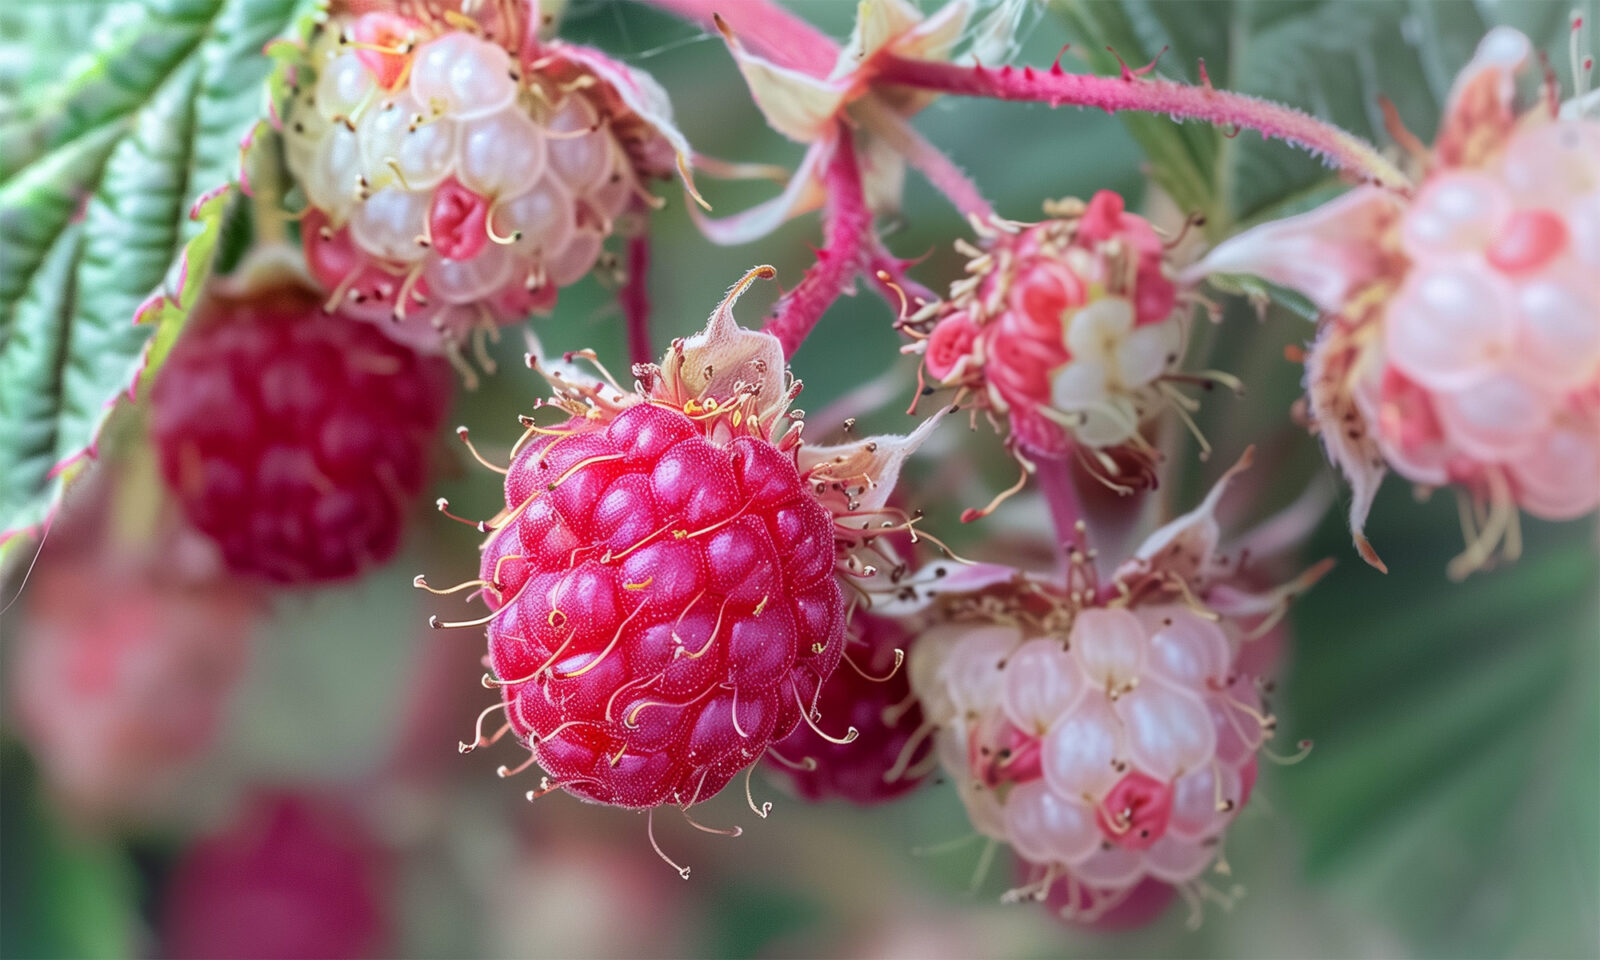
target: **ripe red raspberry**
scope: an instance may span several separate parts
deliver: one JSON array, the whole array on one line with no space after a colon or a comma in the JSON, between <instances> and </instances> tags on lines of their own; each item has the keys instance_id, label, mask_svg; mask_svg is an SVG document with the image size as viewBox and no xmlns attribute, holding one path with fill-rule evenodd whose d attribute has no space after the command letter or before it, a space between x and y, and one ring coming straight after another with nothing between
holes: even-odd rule
<instances>
[{"instance_id":1,"label":"ripe red raspberry","mask_svg":"<svg viewBox=\"0 0 1600 960\"><path fill-rule=\"evenodd\" d=\"M768 442L746 436L718 446L684 413L644 403L624 410L608 425L549 439L522 452L507 478L508 508L527 503L485 552L482 577L512 610L489 623L491 665L505 685L509 720L555 780L581 796L630 807L693 803L711 796L775 742L791 734L838 663L844 642L844 596L834 578L833 518L803 485L793 459Z\"/></svg>"},{"instance_id":2,"label":"ripe red raspberry","mask_svg":"<svg viewBox=\"0 0 1600 960\"><path fill-rule=\"evenodd\" d=\"M407 504L422 491L429 444L447 405L451 377L444 361L423 357L387 338L370 325L322 313L320 296L302 286L279 282L252 292L211 294L173 350L152 391L151 431L164 475L191 522L217 542L232 570L290 584L345 578L394 554Z\"/></svg>"},{"instance_id":3,"label":"ripe red raspberry","mask_svg":"<svg viewBox=\"0 0 1600 960\"><path fill-rule=\"evenodd\" d=\"M925 762L933 751L920 704L912 693L907 671L900 666L902 652L908 648L913 635L895 619L858 613L850 623L856 642L845 650L856 669L840 669L825 685L818 703L821 713L835 723L849 723L861 732L857 741L847 744L833 743L808 730L800 730L782 743L783 760L772 758L766 766L787 778L802 797L813 802L837 798L860 804L873 804L900 797L920 785L931 770Z\"/></svg>"},{"instance_id":4,"label":"ripe red raspberry","mask_svg":"<svg viewBox=\"0 0 1600 960\"><path fill-rule=\"evenodd\" d=\"M234 824L195 843L179 861L165 899L162 936L165 955L178 958L231 957L323 958L379 956L391 930L381 883L386 854L357 819L331 800L303 795L270 793L254 796Z\"/></svg>"},{"instance_id":5,"label":"ripe red raspberry","mask_svg":"<svg viewBox=\"0 0 1600 960\"><path fill-rule=\"evenodd\" d=\"M553 429L530 425L505 478L506 506L482 552L481 593L493 610L486 622L490 660L512 730L559 787L586 799L633 808L706 801L806 718L815 727L820 688L838 665L845 641L846 605L838 574L868 579L877 572L853 551L869 549L898 564L887 538L910 523L885 507L901 463L927 430L908 438L876 437L825 449L802 444L800 414L787 410L800 385L790 380L778 338L739 329L730 310L738 293L772 268L759 268L734 287L702 335L675 342L660 365L638 364L635 392L588 382L571 368L546 373L570 419Z\"/></svg>"}]
</instances>

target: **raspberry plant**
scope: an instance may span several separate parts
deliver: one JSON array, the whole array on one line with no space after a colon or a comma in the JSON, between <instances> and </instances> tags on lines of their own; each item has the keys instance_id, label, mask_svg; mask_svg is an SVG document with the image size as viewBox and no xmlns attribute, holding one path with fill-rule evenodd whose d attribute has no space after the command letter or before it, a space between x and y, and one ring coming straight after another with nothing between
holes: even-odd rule
<instances>
[{"instance_id":1,"label":"raspberry plant","mask_svg":"<svg viewBox=\"0 0 1600 960\"><path fill-rule=\"evenodd\" d=\"M1438 784L1512 782L1485 838L1531 836L1520 821L1590 824L1594 805L1528 757L1592 755L1593 619L1568 600L1592 591L1600 442L1600 138L1583 15L1501 24L1441 8L1187 8L1142 0L1034 8L1015 0L869 1L838 40L773 1L647 0L697 30L695 56L736 70L770 130L798 148L785 168L700 153L679 128L712 139L729 101L655 61L561 4L508 0L148 0L94 23L68 10L1 12L0 89L29 92L0 112L0 559L27 581L33 543L77 514L75 571L44 555L19 646L19 731L52 793L104 822L149 782L205 754L239 668L239 644L151 626L213 622L264 587L383 577L429 479L452 380L474 431L519 416L520 437L465 452L504 477L495 505L465 522L481 538L475 555L441 521L420 533L430 570L471 564L477 575L430 598L433 650L476 648L492 699L459 751L484 754L532 800L554 793L646 814L648 847L687 879L655 824L669 807L702 831L699 808L730 788L774 832L799 803L764 797L758 766L802 799L884 804L942 778L982 843L976 883L1003 847L1018 880L1002 899L1036 901L1067 922L1105 930L1152 921L1176 898L1196 925L1257 882L1228 852L1259 841L1266 807L1307 821L1311 859L1336 872L1354 826L1383 809L1386 849L1451 849L1461 864L1403 886L1439 891L1423 910L1375 907L1413 946L1440 935L1427 920L1491 900L1485 880L1534 863L1532 841L1507 853L1445 833L1483 803ZM165 936L179 953L222 949L211 915L237 909L216 838L196 845L175 875ZM435 652L415 687L384 693L403 741L461 719L475 669ZM399 797L429 794L438 775L405 750L349 780L352 813L403 845ZM759 329L733 317L781 226L817 212L814 256L789 271ZM1329 573L1313 530L1332 503L1295 428L1308 428L1348 483L1349 527L1366 568ZM1099 184L1096 150L1062 134L1068 105L1122 115L1146 162ZM373 891L349 924L311 916L306 952L356 953L391 935ZM146 568L169 538L215 553L232 576L181 592ZM653 277L652 251L680 218L720 251L694 247L717 287L742 274L696 335L686 320L715 298L677 271L689 241L673 236ZM1450 487L1467 546L1447 563L1433 508L1377 499L1391 470L1423 493ZM883 376L843 386L833 372L884 344L828 315L859 283L883 301L854 312L900 344L869 360ZM983 100L1035 105L1007 140L947 146L932 131L984 115ZM366 843L334 880L256 850L242 868L331 890L364 886ZM1082 194L1022 195L994 171L1043 152ZM81 478L122 457L155 468L101 474L112 494L60 513ZM710 179L779 179L771 199L734 211ZM1398 793L1413 769L1449 814L1419 825ZM1440 567L1485 584L1474 597L1403 574ZM1213 452L1244 461L1202 496L1199 472ZM1035 56L1048 16L1067 23L1074 45ZM73 608L74 593L114 599L115 617ZM528 371L501 370L510 341L526 342ZM282 800L274 829L307 818L305 802ZM1306 764L1257 783L1264 759ZM1430 742L1356 734L1365 721ZM134 540L148 548L137 578L124 561ZM832 403L798 407L807 379ZM653 312L652 279L675 310ZM600 364L626 350L620 378Z\"/></svg>"}]
</instances>

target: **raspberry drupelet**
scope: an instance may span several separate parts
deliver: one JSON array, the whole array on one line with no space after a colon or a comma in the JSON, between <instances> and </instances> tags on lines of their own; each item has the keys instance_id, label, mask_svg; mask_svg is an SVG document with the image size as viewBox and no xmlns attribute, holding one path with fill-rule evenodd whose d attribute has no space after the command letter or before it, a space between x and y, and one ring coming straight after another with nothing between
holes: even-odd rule
<instances>
[{"instance_id":1,"label":"raspberry drupelet","mask_svg":"<svg viewBox=\"0 0 1600 960\"><path fill-rule=\"evenodd\" d=\"M317 29L293 75L282 121L287 162L308 204L302 232L309 268L333 292L330 304L384 324L390 333L419 347L457 349L466 334L552 310L560 289L588 275L602 255L602 244L626 214L656 204L643 186L649 179L687 170L688 145L673 127L666 95L650 78L585 47L542 39L514 4L454 4L441 0L412 0L387 10L337 14Z\"/></svg>"},{"instance_id":2,"label":"raspberry drupelet","mask_svg":"<svg viewBox=\"0 0 1600 960\"><path fill-rule=\"evenodd\" d=\"M151 397L150 429L165 479L192 524L218 543L228 567L237 573L295 585L349 578L394 555L407 513L423 488L430 448L449 401L451 381L448 365L387 338L370 324L323 311L321 295L293 279L213 283L158 376Z\"/></svg>"},{"instance_id":3,"label":"raspberry drupelet","mask_svg":"<svg viewBox=\"0 0 1600 960\"><path fill-rule=\"evenodd\" d=\"M820 690L839 664L846 638L846 579L870 579L877 573L868 553L897 564L886 537L910 522L884 505L903 461L928 428L908 438L874 437L837 448L801 444L801 414L788 408L801 386L789 377L777 337L739 329L730 310L740 291L771 268L759 268L734 287L701 335L674 343L660 365L636 364L634 391L584 380L573 370L544 367L567 421L548 427L529 424L505 478L506 505L483 548L480 592L493 611L486 619L492 685L501 688L507 725L549 775L546 784L589 800L639 809L672 803L683 808L710 798L804 721L816 728Z\"/></svg>"}]
</instances>

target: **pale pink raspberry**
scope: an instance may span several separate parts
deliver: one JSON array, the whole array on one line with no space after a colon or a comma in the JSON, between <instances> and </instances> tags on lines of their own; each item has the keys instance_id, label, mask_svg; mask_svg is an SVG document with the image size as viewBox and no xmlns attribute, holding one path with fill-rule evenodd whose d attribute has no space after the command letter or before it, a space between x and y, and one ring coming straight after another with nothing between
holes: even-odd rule
<instances>
[{"instance_id":1,"label":"pale pink raspberry","mask_svg":"<svg viewBox=\"0 0 1600 960\"><path fill-rule=\"evenodd\" d=\"M247 587L209 574L191 577L189 560L202 550L202 543L186 534L157 565L148 559L99 551L48 552L29 578L24 617L16 627L7 688L21 734L54 792L72 812L91 819L143 817L169 799L183 772L215 742L246 659L258 601Z\"/></svg>"},{"instance_id":2,"label":"pale pink raspberry","mask_svg":"<svg viewBox=\"0 0 1600 960\"><path fill-rule=\"evenodd\" d=\"M912 325L926 331L923 342L910 348L924 352L924 371L934 382L967 391L974 401L1008 417L1013 441L1027 452L1058 457L1079 446L1097 450L1130 447L1150 452L1139 431L1152 412L1169 402L1170 378L1183 354L1188 319L1166 265L1162 240L1146 220L1125 211L1121 196L1102 190L1088 202L1064 201L1045 206L1052 218L1032 225L993 224L968 269L972 276L952 286L949 300L928 309ZM1142 470L1117 478L1126 484L1142 485Z\"/></svg>"},{"instance_id":3,"label":"pale pink raspberry","mask_svg":"<svg viewBox=\"0 0 1600 960\"><path fill-rule=\"evenodd\" d=\"M311 271L333 292L332 305L390 326L392 333L423 347L458 342L467 331L518 321L553 308L558 290L588 275L602 255L602 244L625 214L650 202L643 183L686 167L687 146L672 125L665 94L649 77L577 45L538 41L527 25L495 15L495 5L483 5L479 21L464 17L447 3L406 4L407 15L383 10L335 17L315 35L295 76L283 122L287 162L309 206L301 230Z\"/></svg>"},{"instance_id":4,"label":"pale pink raspberry","mask_svg":"<svg viewBox=\"0 0 1600 960\"><path fill-rule=\"evenodd\" d=\"M1100 584L1080 555L1065 585L1022 577L937 597L942 623L921 636L912 652L911 680L930 720L940 726L937 750L977 829L1038 868L1019 892L1041 899L1059 882L1064 888L1053 902L1075 920L1091 922L1148 881L1171 885L1201 900L1205 872L1217 861L1221 836L1248 800L1256 778L1258 753L1277 727L1247 662L1247 644L1273 625L1287 599L1321 574L1319 566L1285 587L1255 592L1232 561L1219 552L1213 511L1222 486L1199 509L1153 534L1108 583Z\"/></svg>"},{"instance_id":5,"label":"pale pink raspberry","mask_svg":"<svg viewBox=\"0 0 1600 960\"><path fill-rule=\"evenodd\" d=\"M1568 520L1600 506L1600 295L1600 122L1565 120L1518 128L1497 160L1475 170L1445 169L1430 177L1399 221L1400 245L1411 263L1383 311L1381 343L1368 361L1382 376L1363 379L1357 392L1389 464L1413 482L1434 486L1455 481L1491 497L1490 484L1505 483L1518 506L1539 517Z\"/></svg>"},{"instance_id":6,"label":"pale pink raspberry","mask_svg":"<svg viewBox=\"0 0 1600 960\"><path fill-rule=\"evenodd\" d=\"M1180 604L1164 603L1132 609L1091 607L1075 612L1069 626L960 626L942 673L949 711L939 740L941 756L980 832L1011 845L1023 859L1050 869L1105 899L1116 899L1145 878L1176 885L1194 882L1214 860L1217 838L1246 800L1255 776L1256 750L1270 732L1252 679L1233 670L1242 631L1229 629Z\"/></svg>"},{"instance_id":7,"label":"pale pink raspberry","mask_svg":"<svg viewBox=\"0 0 1600 960\"><path fill-rule=\"evenodd\" d=\"M1468 549L1449 566L1457 578L1485 565L1502 546L1508 557L1516 552L1516 507L1549 520L1573 519L1600 507L1600 233L1600 125L1573 104L1557 113L1552 104L1519 105L1515 79L1531 58L1531 43L1514 30L1499 27L1485 38L1469 68L1458 78L1437 144L1415 158L1424 175L1413 197L1364 186L1308 214L1264 225L1220 245L1195 272L1252 272L1306 293L1326 315L1307 359L1308 411L1328 450L1352 482L1351 526L1364 557L1381 566L1361 530L1386 466L1425 488L1454 484L1478 505L1480 520L1468 530Z\"/></svg>"}]
</instances>

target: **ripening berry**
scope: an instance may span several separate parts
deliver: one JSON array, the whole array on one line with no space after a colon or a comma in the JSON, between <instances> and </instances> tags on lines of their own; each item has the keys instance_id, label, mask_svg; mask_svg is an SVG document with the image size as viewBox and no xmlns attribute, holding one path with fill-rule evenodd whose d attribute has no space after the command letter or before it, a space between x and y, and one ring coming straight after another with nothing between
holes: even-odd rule
<instances>
[{"instance_id":1,"label":"ripening berry","mask_svg":"<svg viewBox=\"0 0 1600 960\"><path fill-rule=\"evenodd\" d=\"M1102 190L1088 202L1064 201L1046 206L1052 218L1034 225L987 228L966 279L952 286L950 297L923 319L924 371L934 382L968 391L977 402L1008 416L1013 439L1027 451L1057 457L1079 445L1091 448L1143 447L1140 425L1168 400L1169 381L1183 352L1188 320L1166 266L1162 240L1145 219L1126 212L1120 195Z\"/></svg>"},{"instance_id":2,"label":"ripening berry","mask_svg":"<svg viewBox=\"0 0 1600 960\"><path fill-rule=\"evenodd\" d=\"M1572 120L1533 126L1515 133L1497 162L1473 170L1447 169L1428 179L1398 223L1399 243L1410 265L1383 311L1381 344L1373 346L1372 373L1356 384L1358 402L1367 410L1386 461L1409 480L1433 487L1457 481L1487 493L1491 483L1503 483L1518 506L1539 517L1567 520L1600 507L1600 295L1600 122Z\"/></svg>"},{"instance_id":3,"label":"ripening berry","mask_svg":"<svg viewBox=\"0 0 1600 960\"><path fill-rule=\"evenodd\" d=\"M252 797L236 820L221 831L198 840L180 857L164 897L161 936L164 956L179 958L248 957L277 958L374 957L382 954L391 932L382 880L388 857L354 814L332 800L288 793L266 793Z\"/></svg>"},{"instance_id":4,"label":"ripening berry","mask_svg":"<svg viewBox=\"0 0 1600 960\"><path fill-rule=\"evenodd\" d=\"M1075 611L1070 627L1047 629L997 625L968 628L954 641L942 672L943 695L954 708L941 735L940 752L980 831L1011 845L1021 857L1104 895L1119 894L1148 877L1173 885L1194 881L1214 860L1217 838L1242 806L1255 776L1256 750L1270 732L1251 678L1233 671L1239 636L1186 606L1165 603L1132 609L1091 607Z\"/></svg>"},{"instance_id":5,"label":"ripening berry","mask_svg":"<svg viewBox=\"0 0 1600 960\"><path fill-rule=\"evenodd\" d=\"M185 564L183 556L162 556L161 567L109 555L53 557L49 550L29 578L24 618L11 638L17 642L7 684L20 735L39 764L53 792L76 813L93 818L143 814L157 807L187 763L203 755L215 740L247 657L255 602L248 589L211 577L192 579L174 572Z\"/></svg>"},{"instance_id":6,"label":"ripening berry","mask_svg":"<svg viewBox=\"0 0 1600 960\"><path fill-rule=\"evenodd\" d=\"M296 75L283 126L288 164L309 205L302 232L311 271L334 293L331 305L386 324L392 333L420 347L450 346L470 330L516 321L554 307L558 290L591 272L620 216L647 201L643 180L672 172L674 151L684 153L660 90L647 78L582 47L526 40L523 26L513 21L496 30L458 15L446 18L419 3L410 13L374 12L335 19L317 33Z\"/></svg>"},{"instance_id":7,"label":"ripening berry","mask_svg":"<svg viewBox=\"0 0 1600 960\"><path fill-rule=\"evenodd\" d=\"M685 413L643 403L624 410L612 422L531 443L516 459L507 477L508 509L518 510L485 551L483 578L510 609L489 624L490 665L502 680L513 730L531 743L545 771L577 795L633 808L707 799L794 729L837 664L844 645L844 595L834 576L833 518L805 487L793 459L762 439L745 436L717 445Z\"/></svg>"},{"instance_id":8,"label":"ripening berry","mask_svg":"<svg viewBox=\"0 0 1600 960\"><path fill-rule=\"evenodd\" d=\"M384 336L371 325L323 312L319 295L292 282L279 282L245 293L210 292L158 375L152 395L150 427L164 476L191 523L216 541L232 571L285 583L321 582L348 577L387 559L396 551L405 517L424 482L430 447L449 399L450 375L442 359L424 357Z\"/></svg>"},{"instance_id":9,"label":"ripening berry","mask_svg":"<svg viewBox=\"0 0 1600 960\"><path fill-rule=\"evenodd\" d=\"M840 576L870 579L876 571L857 554L889 550L882 539L909 525L883 508L902 460L919 438L877 437L830 449L801 444L799 416L787 410L800 385L789 379L778 338L739 329L730 313L733 300L755 277L772 275L761 267L733 289L703 334L674 344L660 365L636 365L637 393L585 382L575 372L549 372L565 422L529 427L505 477L506 506L483 549L480 593L494 611L486 620L493 683L502 691L508 725L555 785L586 799L633 808L706 801L805 720L816 729L820 689L836 669L845 645L846 599Z\"/></svg>"},{"instance_id":10,"label":"ripening berry","mask_svg":"<svg viewBox=\"0 0 1600 960\"><path fill-rule=\"evenodd\" d=\"M1483 566L1500 550L1510 559L1517 551L1517 508L1553 521L1583 516L1600 506L1600 230L1600 123L1573 104L1557 113L1549 103L1518 104L1515 75L1531 61L1531 43L1504 26L1491 32L1456 83L1436 145L1413 158L1423 174L1413 196L1403 197L1377 187L1361 187L1307 214L1259 226L1217 247L1195 271L1254 273L1307 294L1325 314L1307 358L1308 413L1327 450L1353 484L1350 520L1358 548L1372 564L1382 566L1361 530L1377 489L1388 467L1421 487L1457 486L1466 498L1468 548L1448 568L1457 578Z\"/></svg>"},{"instance_id":11,"label":"ripening berry","mask_svg":"<svg viewBox=\"0 0 1600 960\"><path fill-rule=\"evenodd\" d=\"M937 596L940 623L919 637L912 651L909 676L930 720L940 728L937 751L980 833L1009 845L1032 869L1028 885L1012 893L1042 899L1061 881L1067 885L1055 902L1070 920L1091 923L1149 880L1185 889L1193 902L1220 895L1203 878L1219 857L1221 836L1248 800L1256 778L1258 753L1276 729L1249 666L1254 659L1245 646L1277 623L1287 599L1319 576L1325 564L1278 589L1258 591L1240 563L1218 553L1214 509L1222 484L1200 509L1159 530L1103 585L1081 550L1076 552L1065 584L1019 577Z\"/></svg>"},{"instance_id":12,"label":"ripening berry","mask_svg":"<svg viewBox=\"0 0 1600 960\"><path fill-rule=\"evenodd\" d=\"M853 638L844 651L851 662L825 684L818 702L820 712L832 722L848 723L861 733L852 744L836 744L808 730L798 730L779 747L784 759L771 758L765 766L790 782L801 797L814 802L836 798L863 805L895 799L918 787L930 772L932 747L921 710L901 661L913 635L896 620L859 612L852 619Z\"/></svg>"}]
</instances>

